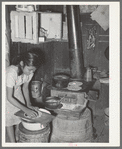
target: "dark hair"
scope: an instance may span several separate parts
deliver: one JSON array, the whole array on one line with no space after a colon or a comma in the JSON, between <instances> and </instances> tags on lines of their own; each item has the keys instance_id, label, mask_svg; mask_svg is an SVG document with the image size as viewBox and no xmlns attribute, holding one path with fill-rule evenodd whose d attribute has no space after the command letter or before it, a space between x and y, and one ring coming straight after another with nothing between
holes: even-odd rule
<instances>
[{"instance_id":1,"label":"dark hair","mask_svg":"<svg viewBox=\"0 0 122 149\"><path fill-rule=\"evenodd\" d=\"M41 61L39 55L36 54L36 53L28 51L29 52L26 52L22 54L20 54L18 55L13 58L12 63L14 65L18 65L22 60L24 64L24 65L31 66L39 67L41 65Z\"/></svg>"},{"instance_id":2,"label":"dark hair","mask_svg":"<svg viewBox=\"0 0 122 149\"><path fill-rule=\"evenodd\" d=\"M20 65L20 62L23 61L25 67L26 66L33 66L37 68L40 66L41 66L42 62L40 55L38 55L38 53L32 51L28 51L22 54L20 54L14 57L11 64L14 65L18 65L19 71L19 76L22 72Z\"/></svg>"}]
</instances>

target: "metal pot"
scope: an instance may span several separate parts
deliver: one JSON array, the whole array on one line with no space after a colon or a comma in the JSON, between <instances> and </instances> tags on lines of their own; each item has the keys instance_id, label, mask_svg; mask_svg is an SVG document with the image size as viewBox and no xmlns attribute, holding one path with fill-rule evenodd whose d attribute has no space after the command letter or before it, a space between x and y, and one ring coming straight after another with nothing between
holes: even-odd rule
<instances>
[{"instance_id":1,"label":"metal pot","mask_svg":"<svg viewBox=\"0 0 122 149\"><path fill-rule=\"evenodd\" d=\"M68 85L70 77L67 75L61 74L57 74L59 75L54 75L52 81L52 86L58 88L66 88Z\"/></svg>"}]
</instances>

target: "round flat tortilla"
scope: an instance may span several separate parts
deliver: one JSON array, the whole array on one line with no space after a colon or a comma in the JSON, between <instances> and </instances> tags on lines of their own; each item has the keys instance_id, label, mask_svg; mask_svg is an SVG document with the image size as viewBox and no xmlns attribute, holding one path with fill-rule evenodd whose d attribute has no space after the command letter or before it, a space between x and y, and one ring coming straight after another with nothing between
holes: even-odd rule
<instances>
[{"instance_id":1,"label":"round flat tortilla","mask_svg":"<svg viewBox=\"0 0 122 149\"><path fill-rule=\"evenodd\" d=\"M41 111L38 111L38 115L36 116L28 116L25 112L24 114L25 119L26 118L33 119L41 117L42 114Z\"/></svg>"}]
</instances>

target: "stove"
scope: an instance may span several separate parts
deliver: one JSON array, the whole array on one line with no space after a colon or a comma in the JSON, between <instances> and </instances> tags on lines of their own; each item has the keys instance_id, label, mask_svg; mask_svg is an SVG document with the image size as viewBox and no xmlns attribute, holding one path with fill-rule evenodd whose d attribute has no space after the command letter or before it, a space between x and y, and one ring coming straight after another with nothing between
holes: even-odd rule
<instances>
[{"instance_id":1,"label":"stove","mask_svg":"<svg viewBox=\"0 0 122 149\"><path fill-rule=\"evenodd\" d=\"M82 89L78 91L67 90L69 89L65 88L59 88L51 87L51 96L55 96L65 98L61 101L64 103L80 104L83 104L85 99L86 99L87 95L87 94L92 87L95 82L95 80L91 81L92 82L87 82L83 80L81 81L83 82Z\"/></svg>"},{"instance_id":2,"label":"stove","mask_svg":"<svg viewBox=\"0 0 122 149\"><path fill-rule=\"evenodd\" d=\"M51 92L51 96L54 96L62 98L61 103L63 106L62 105L61 109L54 109L55 112L59 114L64 114L68 116L76 116L74 117L79 118L82 112L83 112L87 105L88 99L87 100L88 96L87 94L92 87L95 82L95 80L91 81L92 82L87 82L83 80L82 79L83 86L82 84L82 89L78 91L75 91L69 90L66 88L60 88L50 87Z\"/></svg>"}]
</instances>

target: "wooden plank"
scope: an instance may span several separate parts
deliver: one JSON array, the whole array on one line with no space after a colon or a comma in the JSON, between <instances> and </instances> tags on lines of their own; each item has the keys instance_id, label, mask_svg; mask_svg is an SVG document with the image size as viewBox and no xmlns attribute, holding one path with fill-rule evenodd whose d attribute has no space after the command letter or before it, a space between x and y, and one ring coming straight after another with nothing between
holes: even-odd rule
<instances>
[{"instance_id":1,"label":"wooden plank","mask_svg":"<svg viewBox=\"0 0 122 149\"><path fill-rule=\"evenodd\" d=\"M15 29L14 31L15 27L15 19L13 13L12 11L10 14L11 26L11 34L12 42L15 35L15 31L14 33Z\"/></svg>"},{"instance_id":2,"label":"wooden plank","mask_svg":"<svg viewBox=\"0 0 122 149\"><path fill-rule=\"evenodd\" d=\"M19 40L19 38L16 38L17 34L16 36L15 23L15 15L16 15L15 11L11 11L10 15L11 23L11 38L13 42L18 42Z\"/></svg>"},{"instance_id":3,"label":"wooden plank","mask_svg":"<svg viewBox=\"0 0 122 149\"><path fill-rule=\"evenodd\" d=\"M19 35L19 29L18 31L19 27L19 22L18 15L15 15L15 37L17 37L18 39Z\"/></svg>"},{"instance_id":4,"label":"wooden plank","mask_svg":"<svg viewBox=\"0 0 122 149\"><path fill-rule=\"evenodd\" d=\"M33 20L32 16L26 16L26 39L32 39L32 35L33 37L32 32L32 18Z\"/></svg>"},{"instance_id":5,"label":"wooden plank","mask_svg":"<svg viewBox=\"0 0 122 149\"><path fill-rule=\"evenodd\" d=\"M18 19L19 17L19 29L18 27L19 33L19 38L20 38L24 39L25 37L25 28L24 19L24 15L19 14Z\"/></svg>"},{"instance_id":6,"label":"wooden plank","mask_svg":"<svg viewBox=\"0 0 122 149\"><path fill-rule=\"evenodd\" d=\"M99 42L109 42L109 35L99 35Z\"/></svg>"},{"instance_id":7,"label":"wooden plank","mask_svg":"<svg viewBox=\"0 0 122 149\"><path fill-rule=\"evenodd\" d=\"M34 12L33 13L33 43L39 43L38 32L38 13Z\"/></svg>"}]
</instances>

